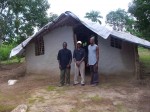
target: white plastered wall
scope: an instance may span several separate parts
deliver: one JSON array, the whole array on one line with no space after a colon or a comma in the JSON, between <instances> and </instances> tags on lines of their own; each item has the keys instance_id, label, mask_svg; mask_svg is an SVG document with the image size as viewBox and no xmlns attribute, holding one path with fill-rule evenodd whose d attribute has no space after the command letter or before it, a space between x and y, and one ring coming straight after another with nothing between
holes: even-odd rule
<instances>
[{"instance_id":1,"label":"white plastered wall","mask_svg":"<svg viewBox=\"0 0 150 112\"><path fill-rule=\"evenodd\" d=\"M59 68L57 59L57 55L59 50L62 49L62 44L64 41L68 43L68 47L73 53L74 47L73 36L73 32L72 27L66 26L64 26L56 29L50 32L43 37L44 41L45 51L44 55L36 56L35 55L35 48L34 43L32 43L27 46L26 53L26 57L27 73L34 73L41 74L48 73L48 74L52 73L59 74ZM71 72L72 74L73 72L73 68ZM73 67L73 64L72 65Z\"/></svg>"},{"instance_id":2,"label":"white plastered wall","mask_svg":"<svg viewBox=\"0 0 150 112\"><path fill-rule=\"evenodd\" d=\"M134 64L135 59L134 54L134 44L133 44L123 41L122 48L123 49L114 48L116 47L111 47L110 42L110 38L106 39L100 38L98 38L98 42L100 51L99 54L100 54L99 67L99 73L101 74L108 75L112 74L117 75L119 75L134 74L135 66L135 62Z\"/></svg>"}]
</instances>

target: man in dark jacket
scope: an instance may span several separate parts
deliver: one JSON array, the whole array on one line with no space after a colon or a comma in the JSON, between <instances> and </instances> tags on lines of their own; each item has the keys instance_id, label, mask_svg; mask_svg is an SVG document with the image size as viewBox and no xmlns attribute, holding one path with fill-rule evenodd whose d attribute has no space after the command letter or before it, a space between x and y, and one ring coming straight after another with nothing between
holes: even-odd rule
<instances>
[{"instance_id":1,"label":"man in dark jacket","mask_svg":"<svg viewBox=\"0 0 150 112\"><path fill-rule=\"evenodd\" d=\"M66 79L66 84L69 85L70 85L70 73L72 58L72 54L70 50L68 49L67 48L67 43L65 42L63 42L63 49L59 50L57 58L58 60L60 71L60 86L63 86L65 83L65 77Z\"/></svg>"},{"instance_id":2,"label":"man in dark jacket","mask_svg":"<svg viewBox=\"0 0 150 112\"><path fill-rule=\"evenodd\" d=\"M77 42L77 47L74 51L73 56L75 64L75 70L74 81L74 85L80 84L79 83L78 81L79 71L81 75L81 86L84 86L85 84L85 61L84 63L85 55L85 51L82 47L81 49L82 42L80 41Z\"/></svg>"}]
</instances>

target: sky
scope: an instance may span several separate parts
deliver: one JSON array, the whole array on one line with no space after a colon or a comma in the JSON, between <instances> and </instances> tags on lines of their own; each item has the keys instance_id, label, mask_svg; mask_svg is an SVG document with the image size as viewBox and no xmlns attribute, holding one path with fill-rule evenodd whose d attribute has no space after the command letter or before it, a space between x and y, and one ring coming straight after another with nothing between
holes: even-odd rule
<instances>
[{"instance_id":1,"label":"sky","mask_svg":"<svg viewBox=\"0 0 150 112\"><path fill-rule=\"evenodd\" d=\"M48 13L51 12L52 12L59 15L64 12L66 11L70 11L73 12L73 13L81 18L84 18L86 12L90 12L91 10L98 11L102 14L100 15L103 16L103 19L101 19L102 23L105 24L105 18L107 14L111 11L114 11L119 8L124 9L127 11L128 9L128 4L133 1L131 0L48 0L48 1L50 5L50 10L49 8Z\"/></svg>"}]
</instances>

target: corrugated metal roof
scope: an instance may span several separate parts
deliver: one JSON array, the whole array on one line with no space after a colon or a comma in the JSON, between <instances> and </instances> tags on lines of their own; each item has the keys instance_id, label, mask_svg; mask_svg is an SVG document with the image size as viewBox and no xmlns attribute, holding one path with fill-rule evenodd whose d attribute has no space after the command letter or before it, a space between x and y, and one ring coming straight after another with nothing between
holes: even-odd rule
<instances>
[{"instance_id":1,"label":"corrugated metal roof","mask_svg":"<svg viewBox=\"0 0 150 112\"><path fill-rule=\"evenodd\" d=\"M66 12L68 16L69 15L73 18L77 20L86 27L100 36L105 39L108 38L111 33L111 32L112 31L107 28L103 26L98 23L89 21L85 21L84 19L84 21L78 17L74 14L68 11Z\"/></svg>"},{"instance_id":2,"label":"corrugated metal roof","mask_svg":"<svg viewBox=\"0 0 150 112\"><path fill-rule=\"evenodd\" d=\"M25 49L24 48L31 40L33 37L34 36L32 36L28 38L16 47L11 50L10 57L12 57L18 54L22 54L23 53Z\"/></svg>"},{"instance_id":3,"label":"corrugated metal roof","mask_svg":"<svg viewBox=\"0 0 150 112\"><path fill-rule=\"evenodd\" d=\"M111 35L126 41L140 45L144 47L150 48L150 42L146 40L140 38L129 33L116 31L113 30L111 33Z\"/></svg>"},{"instance_id":4,"label":"corrugated metal roof","mask_svg":"<svg viewBox=\"0 0 150 112\"><path fill-rule=\"evenodd\" d=\"M146 40L140 38L129 33L112 30L109 30L109 29L103 26L98 23L92 22L83 21L77 17L77 16L70 12L65 12L70 15L74 18L80 20L81 23L94 32L103 38L106 39L110 36L108 35L112 35L123 40L133 43L149 48L150 48L150 42Z\"/></svg>"},{"instance_id":5,"label":"corrugated metal roof","mask_svg":"<svg viewBox=\"0 0 150 112\"><path fill-rule=\"evenodd\" d=\"M48 30L49 30L49 31L62 25L64 25L60 23L67 23L69 19L73 19L82 24L89 29L94 32L101 37L105 39L106 39L111 35L126 41L136 44L149 48L150 48L150 42L143 39L137 37L128 33L115 31L114 30L110 30L107 28L103 26L98 23L86 21L82 21L82 19L81 19L71 12L69 11L66 12L61 14L55 21L51 22L50 22L39 30L37 33L27 39L16 47L11 50L10 57L14 56L18 54L20 54L24 51L24 47L35 37L39 36L40 35ZM76 24L76 23L77 22L73 23Z\"/></svg>"}]
</instances>

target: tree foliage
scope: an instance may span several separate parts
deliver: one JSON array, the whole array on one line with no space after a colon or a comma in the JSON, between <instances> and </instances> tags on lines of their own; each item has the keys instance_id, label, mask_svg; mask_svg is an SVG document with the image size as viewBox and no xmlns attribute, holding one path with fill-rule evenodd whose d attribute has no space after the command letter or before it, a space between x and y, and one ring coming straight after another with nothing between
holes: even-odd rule
<instances>
[{"instance_id":1,"label":"tree foliage","mask_svg":"<svg viewBox=\"0 0 150 112\"><path fill-rule=\"evenodd\" d=\"M149 40L150 40L150 0L134 0L132 1L134 2L130 3L128 11L136 18L136 27L139 32L141 32L143 37Z\"/></svg>"},{"instance_id":2,"label":"tree foliage","mask_svg":"<svg viewBox=\"0 0 150 112\"><path fill-rule=\"evenodd\" d=\"M58 15L53 13L50 13L49 15L49 19L47 20L52 21L54 21L57 17L58 19Z\"/></svg>"},{"instance_id":3,"label":"tree foliage","mask_svg":"<svg viewBox=\"0 0 150 112\"><path fill-rule=\"evenodd\" d=\"M131 32L131 28L132 29L134 24L134 20L132 16L128 16L130 15L123 9L117 9L116 11L112 11L107 14L106 17L106 23L108 23L111 27L112 25L114 30L122 31L124 28L129 31L130 30Z\"/></svg>"},{"instance_id":4,"label":"tree foliage","mask_svg":"<svg viewBox=\"0 0 150 112\"><path fill-rule=\"evenodd\" d=\"M49 5L47 0L0 0L0 37L4 39L3 40L10 42L15 41L19 43L23 41L27 36L32 35L35 27L41 28L39 27L41 27L47 23L49 19L46 12L50 5Z\"/></svg>"},{"instance_id":5,"label":"tree foliage","mask_svg":"<svg viewBox=\"0 0 150 112\"><path fill-rule=\"evenodd\" d=\"M93 22L99 22L101 25L101 23L100 19L103 18L100 14L100 13L101 12L97 11L92 10L92 11L86 13L85 18L86 18L92 21Z\"/></svg>"}]
</instances>

